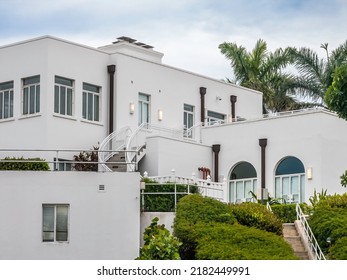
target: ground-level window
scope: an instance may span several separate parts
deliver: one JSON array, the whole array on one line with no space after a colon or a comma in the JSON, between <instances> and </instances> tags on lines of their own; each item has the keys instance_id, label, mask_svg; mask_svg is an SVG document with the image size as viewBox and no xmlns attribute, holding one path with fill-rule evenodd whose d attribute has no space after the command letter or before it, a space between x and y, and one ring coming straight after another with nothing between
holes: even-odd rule
<instances>
[{"instance_id":1,"label":"ground-level window","mask_svg":"<svg viewBox=\"0 0 347 280\"><path fill-rule=\"evenodd\" d=\"M226 115L219 113L211 111L208 111L207 114L207 121L208 125L221 124L225 122L226 116Z\"/></svg>"},{"instance_id":2,"label":"ground-level window","mask_svg":"<svg viewBox=\"0 0 347 280\"><path fill-rule=\"evenodd\" d=\"M57 171L71 171L72 169L72 164L70 160L63 159L59 158L54 158L54 170Z\"/></svg>"},{"instance_id":3,"label":"ground-level window","mask_svg":"<svg viewBox=\"0 0 347 280\"><path fill-rule=\"evenodd\" d=\"M150 96L142 93L139 93L138 110L138 125L140 125L143 123L149 123L150 121Z\"/></svg>"},{"instance_id":4,"label":"ground-level window","mask_svg":"<svg viewBox=\"0 0 347 280\"><path fill-rule=\"evenodd\" d=\"M99 109L100 91L100 87L98 86L93 85L85 83L83 83L83 87L82 108L82 117L85 119L92 121L99 121Z\"/></svg>"},{"instance_id":5,"label":"ground-level window","mask_svg":"<svg viewBox=\"0 0 347 280\"><path fill-rule=\"evenodd\" d=\"M74 82L73 80L61 77L55 76L55 80L54 101L54 112L63 115L73 116L73 90Z\"/></svg>"},{"instance_id":6,"label":"ground-level window","mask_svg":"<svg viewBox=\"0 0 347 280\"><path fill-rule=\"evenodd\" d=\"M63 204L43 204L42 207L43 212L42 233L42 242L68 242L68 225L69 205Z\"/></svg>"},{"instance_id":7,"label":"ground-level window","mask_svg":"<svg viewBox=\"0 0 347 280\"><path fill-rule=\"evenodd\" d=\"M275 194L276 198L281 198L283 203L296 203L304 201L305 189L305 169L303 164L298 158L294 157L286 157L280 161L276 169L275 174Z\"/></svg>"},{"instance_id":8,"label":"ground-level window","mask_svg":"<svg viewBox=\"0 0 347 280\"><path fill-rule=\"evenodd\" d=\"M255 169L253 165L247 162L241 162L236 165L232 170L230 174L229 181L229 202L234 203L239 203L253 200L253 194L251 193L256 193L257 183L257 174Z\"/></svg>"},{"instance_id":9,"label":"ground-level window","mask_svg":"<svg viewBox=\"0 0 347 280\"><path fill-rule=\"evenodd\" d=\"M184 104L184 113L183 117L184 121L184 133L185 137L192 138L193 138L193 133L189 129L193 126L194 122L194 106L186 104Z\"/></svg>"},{"instance_id":10,"label":"ground-level window","mask_svg":"<svg viewBox=\"0 0 347 280\"><path fill-rule=\"evenodd\" d=\"M0 119L5 119L14 117L13 116L13 105L14 95L13 91L14 83L11 81L12 82L0 83Z\"/></svg>"},{"instance_id":11,"label":"ground-level window","mask_svg":"<svg viewBox=\"0 0 347 280\"><path fill-rule=\"evenodd\" d=\"M25 78L22 80L23 86L23 95L22 100L23 104L22 113L24 115L30 114L34 114L40 112L40 76L35 76L33 77Z\"/></svg>"}]
</instances>

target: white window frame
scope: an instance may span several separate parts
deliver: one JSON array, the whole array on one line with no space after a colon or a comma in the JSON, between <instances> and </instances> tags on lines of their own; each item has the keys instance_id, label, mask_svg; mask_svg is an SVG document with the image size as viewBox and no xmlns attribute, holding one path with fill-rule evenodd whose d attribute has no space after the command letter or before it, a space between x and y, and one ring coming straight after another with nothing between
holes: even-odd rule
<instances>
[{"instance_id":1,"label":"white window frame","mask_svg":"<svg viewBox=\"0 0 347 280\"><path fill-rule=\"evenodd\" d=\"M75 96L74 86L75 82L71 79L59 76L55 76L54 91L54 113L62 115L70 116L74 116L74 94ZM69 108L68 103L69 99L68 95L70 90L71 98L71 108ZM65 96L64 100L63 102L61 96L63 91L65 92ZM63 103L64 101L64 106L62 106L62 101Z\"/></svg>"},{"instance_id":2,"label":"white window frame","mask_svg":"<svg viewBox=\"0 0 347 280\"><path fill-rule=\"evenodd\" d=\"M101 91L101 87L99 86L87 83L83 83L82 104L82 118L86 120L96 122L100 122L100 111ZM92 103L91 107L91 111L89 107L91 101L91 104ZM89 97L91 97L91 100L90 99ZM97 100L97 105L96 103Z\"/></svg>"},{"instance_id":3,"label":"white window frame","mask_svg":"<svg viewBox=\"0 0 347 280\"><path fill-rule=\"evenodd\" d=\"M139 93L138 106L139 106L138 111L139 116L138 117L138 123L139 127L142 123L150 123L150 95L148 95L143 93ZM147 106L147 115L145 115L143 108L145 108L143 107ZM147 100L144 100L140 98L141 96L146 97Z\"/></svg>"},{"instance_id":4,"label":"white window frame","mask_svg":"<svg viewBox=\"0 0 347 280\"><path fill-rule=\"evenodd\" d=\"M183 119L184 131L184 136L188 138L194 138L193 131L190 132L192 133L187 133L187 132L194 124L195 119L194 115L195 111L195 107L193 105L185 104L184 105ZM192 126L189 126L189 119L191 119ZM190 106L191 110L187 110L186 107Z\"/></svg>"},{"instance_id":5,"label":"white window frame","mask_svg":"<svg viewBox=\"0 0 347 280\"><path fill-rule=\"evenodd\" d=\"M22 115L25 115L36 114L40 112L40 77L41 76L38 75L29 77L22 79Z\"/></svg>"},{"instance_id":6,"label":"white window frame","mask_svg":"<svg viewBox=\"0 0 347 280\"><path fill-rule=\"evenodd\" d=\"M54 158L54 171L72 171L72 161L70 160L63 159L59 158Z\"/></svg>"},{"instance_id":7,"label":"white window frame","mask_svg":"<svg viewBox=\"0 0 347 280\"><path fill-rule=\"evenodd\" d=\"M69 224L70 217L69 219L70 211L70 205L68 204L42 204L42 242L45 243L67 243L69 242L70 222ZM57 220L58 222L57 213L57 207L66 207L67 209L67 222L66 220L67 225L66 240L57 240ZM53 215L53 231L46 230L45 228L44 219L45 219L44 214L44 209L47 208L52 208L54 212ZM53 240L49 239L45 239L45 232L53 232Z\"/></svg>"},{"instance_id":8,"label":"white window frame","mask_svg":"<svg viewBox=\"0 0 347 280\"><path fill-rule=\"evenodd\" d=\"M275 196L276 198L280 198L282 199L281 203L299 203L303 202L303 195L305 180L305 173L293 173L295 174L276 175L275 178ZM299 178L298 179L298 188L297 193L294 193L292 187L292 178L294 178L295 177ZM288 179L289 184L288 186L289 190L289 194L283 194L283 183L284 179ZM279 186L276 185L279 180ZM278 193L278 188L280 191L280 193Z\"/></svg>"},{"instance_id":9,"label":"white window frame","mask_svg":"<svg viewBox=\"0 0 347 280\"><path fill-rule=\"evenodd\" d=\"M221 124L225 123L226 117L226 115L221 113L216 112L208 110L207 113L207 125L210 125Z\"/></svg>"},{"instance_id":10,"label":"white window frame","mask_svg":"<svg viewBox=\"0 0 347 280\"><path fill-rule=\"evenodd\" d=\"M14 102L14 84L13 80L8 82L0 83L0 120L13 118Z\"/></svg>"},{"instance_id":11,"label":"white window frame","mask_svg":"<svg viewBox=\"0 0 347 280\"><path fill-rule=\"evenodd\" d=\"M255 177L253 178L248 178L232 180L229 181L228 198L229 202L232 203L252 202L254 201L252 194L246 193L246 182L250 182L252 186L252 192L254 193L256 192L257 184L257 178ZM243 187L243 195L241 198L237 198L237 183L241 183Z\"/></svg>"}]
</instances>

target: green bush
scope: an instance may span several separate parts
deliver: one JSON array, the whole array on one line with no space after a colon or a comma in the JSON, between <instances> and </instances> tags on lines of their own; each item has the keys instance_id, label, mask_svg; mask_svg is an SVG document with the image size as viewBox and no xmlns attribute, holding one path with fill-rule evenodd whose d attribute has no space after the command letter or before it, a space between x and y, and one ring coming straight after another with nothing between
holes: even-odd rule
<instances>
[{"instance_id":1,"label":"green bush","mask_svg":"<svg viewBox=\"0 0 347 280\"><path fill-rule=\"evenodd\" d=\"M282 223L292 223L296 220L297 216L296 209L296 204L279 204L277 205L272 205L271 207L274 214L280 219ZM309 209L310 209L307 204L303 203L299 205L301 206L300 207L305 214L309 214Z\"/></svg>"},{"instance_id":2,"label":"green bush","mask_svg":"<svg viewBox=\"0 0 347 280\"><path fill-rule=\"evenodd\" d=\"M193 194L185 196L181 199L177 206L176 214L174 222L174 235L178 237L182 244L180 248L180 255L182 259L195 259L196 248L199 235L197 228L200 223L219 222L229 224L234 224L236 221L229 207L225 204L215 199L203 197L197 194Z\"/></svg>"},{"instance_id":3,"label":"green bush","mask_svg":"<svg viewBox=\"0 0 347 280\"><path fill-rule=\"evenodd\" d=\"M11 161L9 162L0 162L0 170L13 170L34 171L45 171L49 170L49 166L47 162L46 163L44 159L36 158L28 158L26 159L22 157L18 158L12 157L13 158L7 157L2 160Z\"/></svg>"},{"instance_id":4,"label":"green bush","mask_svg":"<svg viewBox=\"0 0 347 280\"><path fill-rule=\"evenodd\" d=\"M347 209L347 193L345 193L341 195L339 194L332 195L328 195L323 199L321 200L317 203L316 208L343 208Z\"/></svg>"},{"instance_id":5,"label":"green bush","mask_svg":"<svg viewBox=\"0 0 347 280\"><path fill-rule=\"evenodd\" d=\"M196 258L202 260L207 260L211 259L216 260L290 260L297 259L290 245L281 237L275 234L254 228L243 226L238 224L230 225L219 223L211 223L199 227L200 237L197 242L197 247Z\"/></svg>"},{"instance_id":6,"label":"green bush","mask_svg":"<svg viewBox=\"0 0 347 280\"><path fill-rule=\"evenodd\" d=\"M329 257L330 259L341 260L347 260L347 236L346 236L337 240L335 244L333 245L332 246L329 251Z\"/></svg>"},{"instance_id":7,"label":"green bush","mask_svg":"<svg viewBox=\"0 0 347 280\"><path fill-rule=\"evenodd\" d=\"M149 212L175 212L175 198L176 200L176 205L180 199L187 194L176 194L176 198L174 194L164 194L167 193L175 193L175 184L171 183L159 184L153 181L148 178L142 179L146 183L146 187L144 191L145 195L142 197L143 201L144 211ZM197 185L192 185L176 184L176 192L187 193L198 193L199 189ZM147 193L165 193L163 194L145 194Z\"/></svg>"},{"instance_id":8,"label":"green bush","mask_svg":"<svg viewBox=\"0 0 347 280\"><path fill-rule=\"evenodd\" d=\"M181 244L176 237L175 237L166 229L164 225L158 225L158 219L157 217L152 220L151 225L146 228L144 234L144 246L140 250L140 256L136 259L141 260L180 260L179 251L179 247Z\"/></svg>"},{"instance_id":9,"label":"green bush","mask_svg":"<svg viewBox=\"0 0 347 280\"><path fill-rule=\"evenodd\" d=\"M264 205L256 203L246 202L248 203L234 204L230 204L230 208L233 214L239 223L246 226L253 227L270 232L272 232L278 235L282 235L282 224L281 220L268 210Z\"/></svg>"}]
</instances>

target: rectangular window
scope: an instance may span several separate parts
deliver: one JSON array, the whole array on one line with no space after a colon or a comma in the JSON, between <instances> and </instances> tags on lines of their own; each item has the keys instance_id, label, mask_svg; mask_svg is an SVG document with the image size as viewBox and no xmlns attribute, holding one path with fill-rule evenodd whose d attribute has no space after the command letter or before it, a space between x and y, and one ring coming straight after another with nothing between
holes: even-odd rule
<instances>
[{"instance_id":1,"label":"rectangular window","mask_svg":"<svg viewBox=\"0 0 347 280\"><path fill-rule=\"evenodd\" d=\"M208 111L207 113L208 121L208 125L221 124L225 122L226 115L219 113L211 111Z\"/></svg>"},{"instance_id":2,"label":"rectangular window","mask_svg":"<svg viewBox=\"0 0 347 280\"><path fill-rule=\"evenodd\" d=\"M184 104L184 114L183 118L184 122L184 133L185 137L192 138L193 138L193 132L190 130L189 129L193 126L194 122L194 106L190 105Z\"/></svg>"},{"instance_id":3,"label":"rectangular window","mask_svg":"<svg viewBox=\"0 0 347 280\"><path fill-rule=\"evenodd\" d=\"M74 81L72 80L56 76L55 79L54 100L54 112L59 114L72 116L73 114L73 103Z\"/></svg>"},{"instance_id":4,"label":"rectangular window","mask_svg":"<svg viewBox=\"0 0 347 280\"><path fill-rule=\"evenodd\" d=\"M43 211L42 232L42 242L68 242L68 223L69 205L51 204L44 204L42 207Z\"/></svg>"},{"instance_id":5,"label":"rectangular window","mask_svg":"<svg viewBox=\"0 0 347 280\"><path fill-rule=\"evenodd\" d=\"M7 82L5 83L0 83L0 119L5 119L14 117L13 116L13 103L14 95L13 91L14 83L12 82Z\"/></svg>"},{"instance_id":6,"label":"rectangular window","mask_svg":"<svg viewBox=\"0 0 347 280\"><path fill-rule=\"evenodd\" d=\"M72 171L72 164L70 160L63 159L59 158L54 158L54 170L57 171Z\"/></svg>"},{"instance_id":7,"label":"rectangular window","mask_svg":"<svg viewBox=\"0 0 347 280\"><path fill-rule=\"evenodd\" d=\"M23 88L23 103L22 114L25 115L30 114L34 114L40 112L40 76L35 76L33 77L25 78L22 80Z\"/></svg>"},{"instance_id":8,"label":"rectangular window","mask_svg":"<svg viewBox=\"0 0 347 280\"><path fill-rule=\"evenodd\" d=\"M92 121L99 121L99 109L100 91L100 87L98 86L93 85L85 83L83 83L83 87L82 106L82 117L85 119Z\"/></svg>"},{"instance_id":9,"label":"rectangular window","mask_svg":"<svg viewBox=\"0 0 347 280\"><path fill-rule=\"evenodd\" d=\"M138 121L138 125L140 125L143 123L149 123L150 118L149 114L150 110L150 97L151 96L140 93L139 96L138 117L139 115Z\"/></svg>"}]
</instances>

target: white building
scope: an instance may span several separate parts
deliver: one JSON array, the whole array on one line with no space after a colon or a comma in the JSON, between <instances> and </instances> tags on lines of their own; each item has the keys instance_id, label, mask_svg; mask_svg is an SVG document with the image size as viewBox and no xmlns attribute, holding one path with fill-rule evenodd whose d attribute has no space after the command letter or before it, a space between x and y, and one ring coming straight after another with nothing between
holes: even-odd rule
<instances>
[{"instance_id":1,"label":"white building","mask_svg":"<svg viewBox=\"0 0 347 280\"><path fill-rule=\"evenodd\" d=\"M122 37L112 44L97 49L48 36L0 47L0 158L11 156L40 157L51 163L51 168L69 170L71 166L67 161L72 160L73 150L89 150L94 146L100 147L99 158L99 171L146 171L152 176L164 176L174 169L177 175L190 177L194 172L199 179L211 174L212 181L226 181L225 197L228 202L239 202L251 199L250 191L257 192L265 187L272 197L277 197L296 202L308 201L314 190L328 189L328 193L343 192L338 179L347 167L347 125L333 113L320 109L311 109L266 116L262 116L262 93L162 64L163 54L156 51L150 46L127 37ZM54 180L41 180L37 187L50 186L58 196L62 191ZM64 256L54 253L43 252L33 258L56 258ZM37 202L42 206L48 203L41 191ZM99 172L94 185L102 185L99 181L108 172ZM83 179L80 174L81 179L73 195L92 175ZM0 185L0 193L9 192L2 179ZM120 205L128 205L133 196L119 201ZM72 258L94 257L88 254L71 255ZM23 198L12 196L13 202L19 205ZM130 177L139 179L137 172L127 172ZM112 172L115 180L119 181L120 172ZM112 255L96 255L95 258L107 258ZM22 206L16 209L30 215ZM56 198L55 203L70 204ZM1 176L12 177L5 172ZM101 246L107 247L109 243L105 242ZM28 178L36 174L28 173ZM30 258L30 254L25 254L25 258ZM61 164L52 164L61 160Z\"/></svg>"}]
</instances>

